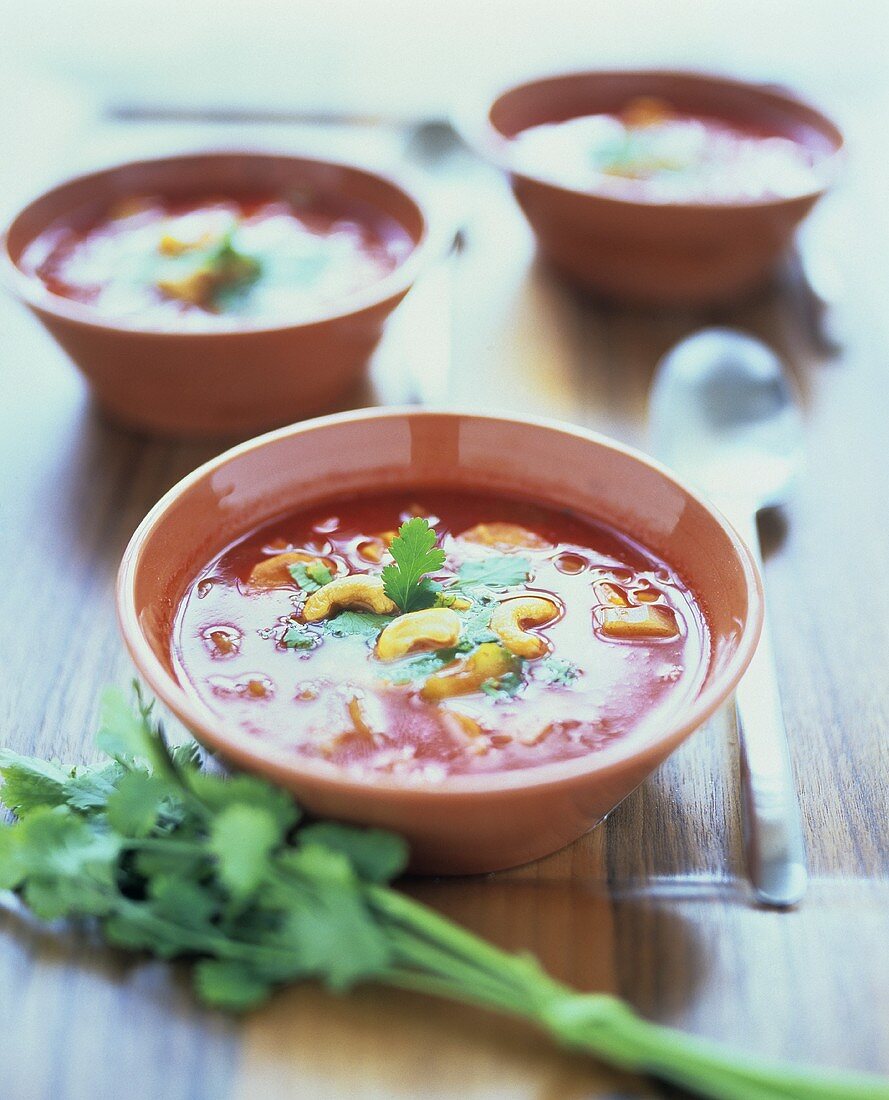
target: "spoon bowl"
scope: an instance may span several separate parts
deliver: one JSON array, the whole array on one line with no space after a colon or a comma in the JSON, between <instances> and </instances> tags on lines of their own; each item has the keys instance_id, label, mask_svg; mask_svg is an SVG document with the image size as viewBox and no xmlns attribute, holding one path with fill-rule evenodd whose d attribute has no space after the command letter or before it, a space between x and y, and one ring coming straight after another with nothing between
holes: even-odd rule
<instances>
[{"instance_id":1,"label":"spoon bowl","mask_svg":"<svg viewBox=\"0 0 889 1100\"><path fill-rule=\"evenodd\" d=\"M780 360L769 347L744 333L724 328L710 328L700 332L677 344L660 363L653 385L650 408L653 450L668 464L696 482L701 489L735 513L745 507L754 512L783 503L803 465L803 422L798 395Z\"/></svg>"}]
</instances>

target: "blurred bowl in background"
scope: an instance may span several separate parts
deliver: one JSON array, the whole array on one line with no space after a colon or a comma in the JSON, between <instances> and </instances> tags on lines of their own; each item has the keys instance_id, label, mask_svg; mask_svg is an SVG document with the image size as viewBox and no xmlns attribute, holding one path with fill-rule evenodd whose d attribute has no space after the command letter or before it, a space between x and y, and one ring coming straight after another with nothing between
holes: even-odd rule
<instances>
[{"instance_id":1,"label":"blurred bowl in background","mask_svg":"<svg viewBox=\"0 0 889 1100\"><path fill-rule=\"evenodd\" d=\"M200 437L254 433L324 411L360 382L390 314L413 284L433 247L427 211L416 196L392 179L353 165L274 153L230 152L200 153L127 163L69 180L39 196L17 214L5 233L2 259L13 290L44 325L86 377L101 408L117 423L153 434ZM228 327L183 327L132 316L115 317L83 302L52 292L27 261L28 246L55 226L88 226L129 197L151 195L178 202L218 195L234 199L293 193L369 208L401 226L409 239L408 254L386 275L292 322L285 315L243 321Z\"/></svg>"},{"instance_id":2,"label":"blurred bowl in background","mask_svg":"<svg viewBox=\"0 0 889 1100\"><path fill-rule=\"evenodd\" d=\"M668 71L588 71L538 79L511 87L484 106L461 111L455 124L469 143L508 173L515 196L536 236L540 252L565 274L589 289L610 298L647 305L703 306L742 294L767 278L790 245L795 229L830 185L841 160L843 137L836 125L814 108L788 92L772 87L690 72ZM559 182L551 165L529 166L529 157L516 157L516 138L532 128L593 115L618 114L634 100L664 102L682 115L720 121L745 131L786 138L804 149L814 165L811 185L786 196L695 198L664 201L638 195L576 186L578 180Z\"/></svg>"}]
</instances>

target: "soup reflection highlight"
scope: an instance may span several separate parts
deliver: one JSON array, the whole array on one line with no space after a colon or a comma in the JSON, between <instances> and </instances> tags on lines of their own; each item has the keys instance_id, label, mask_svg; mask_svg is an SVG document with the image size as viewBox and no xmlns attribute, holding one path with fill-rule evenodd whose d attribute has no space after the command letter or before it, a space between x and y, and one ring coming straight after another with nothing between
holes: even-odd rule
<instances>
[{"instance_id":1,"label":"soup reflection highlight","mask_svg":"<svg viewBox=\"0 0 889 1100\"><path fill-rule=\"evenodd\" d=\"M630 538L580 515L518 500L445 490L364 496L284 517L240 539L207 566L193 583L178 610L173 649L181 680L209 709L257 738L307 757L327 760L360 777L387 776L409 783L434 784L450 775L519 769L594 753L621 738L645 735L646 726L693 698L704 676L709 650L708 626L692 594L673 570ZM409 587L400 582L425 553L432 555L426 576Z\"/></svg>"}]
</instances>

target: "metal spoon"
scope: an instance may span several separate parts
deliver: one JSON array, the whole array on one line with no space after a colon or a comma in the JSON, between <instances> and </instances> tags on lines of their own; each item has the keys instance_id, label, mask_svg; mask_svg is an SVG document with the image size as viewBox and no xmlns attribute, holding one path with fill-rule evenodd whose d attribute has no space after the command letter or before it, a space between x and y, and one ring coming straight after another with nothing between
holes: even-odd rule
<instances>
[{"instance_id":1,"label":"metal spoon","mask_svg":"<svg viewBox=\"0 0 889 1100\"><path fill-rule=\"evenodd\" d=\"M762 343L738 331L712 327L683 340L664 357L656 371L650 399L650 430L654 453L713 500L729 517L761 563L756 517L760 510L783 503L803 461L803 424L798 398L778 357ZM737 689L736 700L741 755L742 809L750 881L761 903L785 908L799 901L807 887L806 860L799 805L794 783L767 622L756 655Z\"/></svg>"}]
</instances>

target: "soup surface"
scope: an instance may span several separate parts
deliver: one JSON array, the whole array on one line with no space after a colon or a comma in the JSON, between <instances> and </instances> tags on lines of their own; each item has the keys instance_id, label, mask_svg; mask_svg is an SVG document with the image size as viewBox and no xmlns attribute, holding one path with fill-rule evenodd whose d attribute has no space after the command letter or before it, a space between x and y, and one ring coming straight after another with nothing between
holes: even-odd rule
<instances>
[{"instance_id":1,"label":"soup surface","mask_svg":"<svg viewBox=\"0 0 889 1100\"><path fill-rule=\"evenodd\" d=\"M170 328L214 328L305 319L385 277L406 257L414 245L402 225L369 205L297 195L265 195L238 198L211 196L184 201L147 195L128 198L88 225L57 224L31 243L23 258L23 267L37 275L51 292L89 305L106 316Z\"/></svg>"},{"instance_id":2,"label":"soup surface","mask_svg":"<svg viewBox=\"0 0 889 1100\"><path fill-rule=\"evenodd\" d=\"M784 136L739 126L721 119L680 113L662 100L647 97L633 100L618 114L596 114L528 128L511 141L513 163L516 168L576 189L601 191L636 201L671 202L726 202L797 196L820 185L815 154L805 146Z\"/></svg>"},{"instance_id":3,"label":"soup surface","mask_svg":"<svg viewBox=\"0 0 889 1100\"><path fill-rule=\"evenodd\" d=\"M418 784L438 783L448 775L524 768L595 752L621 737L645 736L645 726L693 697L703 677L709 653L707 624L690 591L670 568L628 538L574 514L505 498L450 491L370 495L287 516L235 542L203 570L181 602L173 640L173 656L183 682L210 709L254 736L300 755L325 759L363 777L383 775Z\"/></svg>"}]
</instances>

